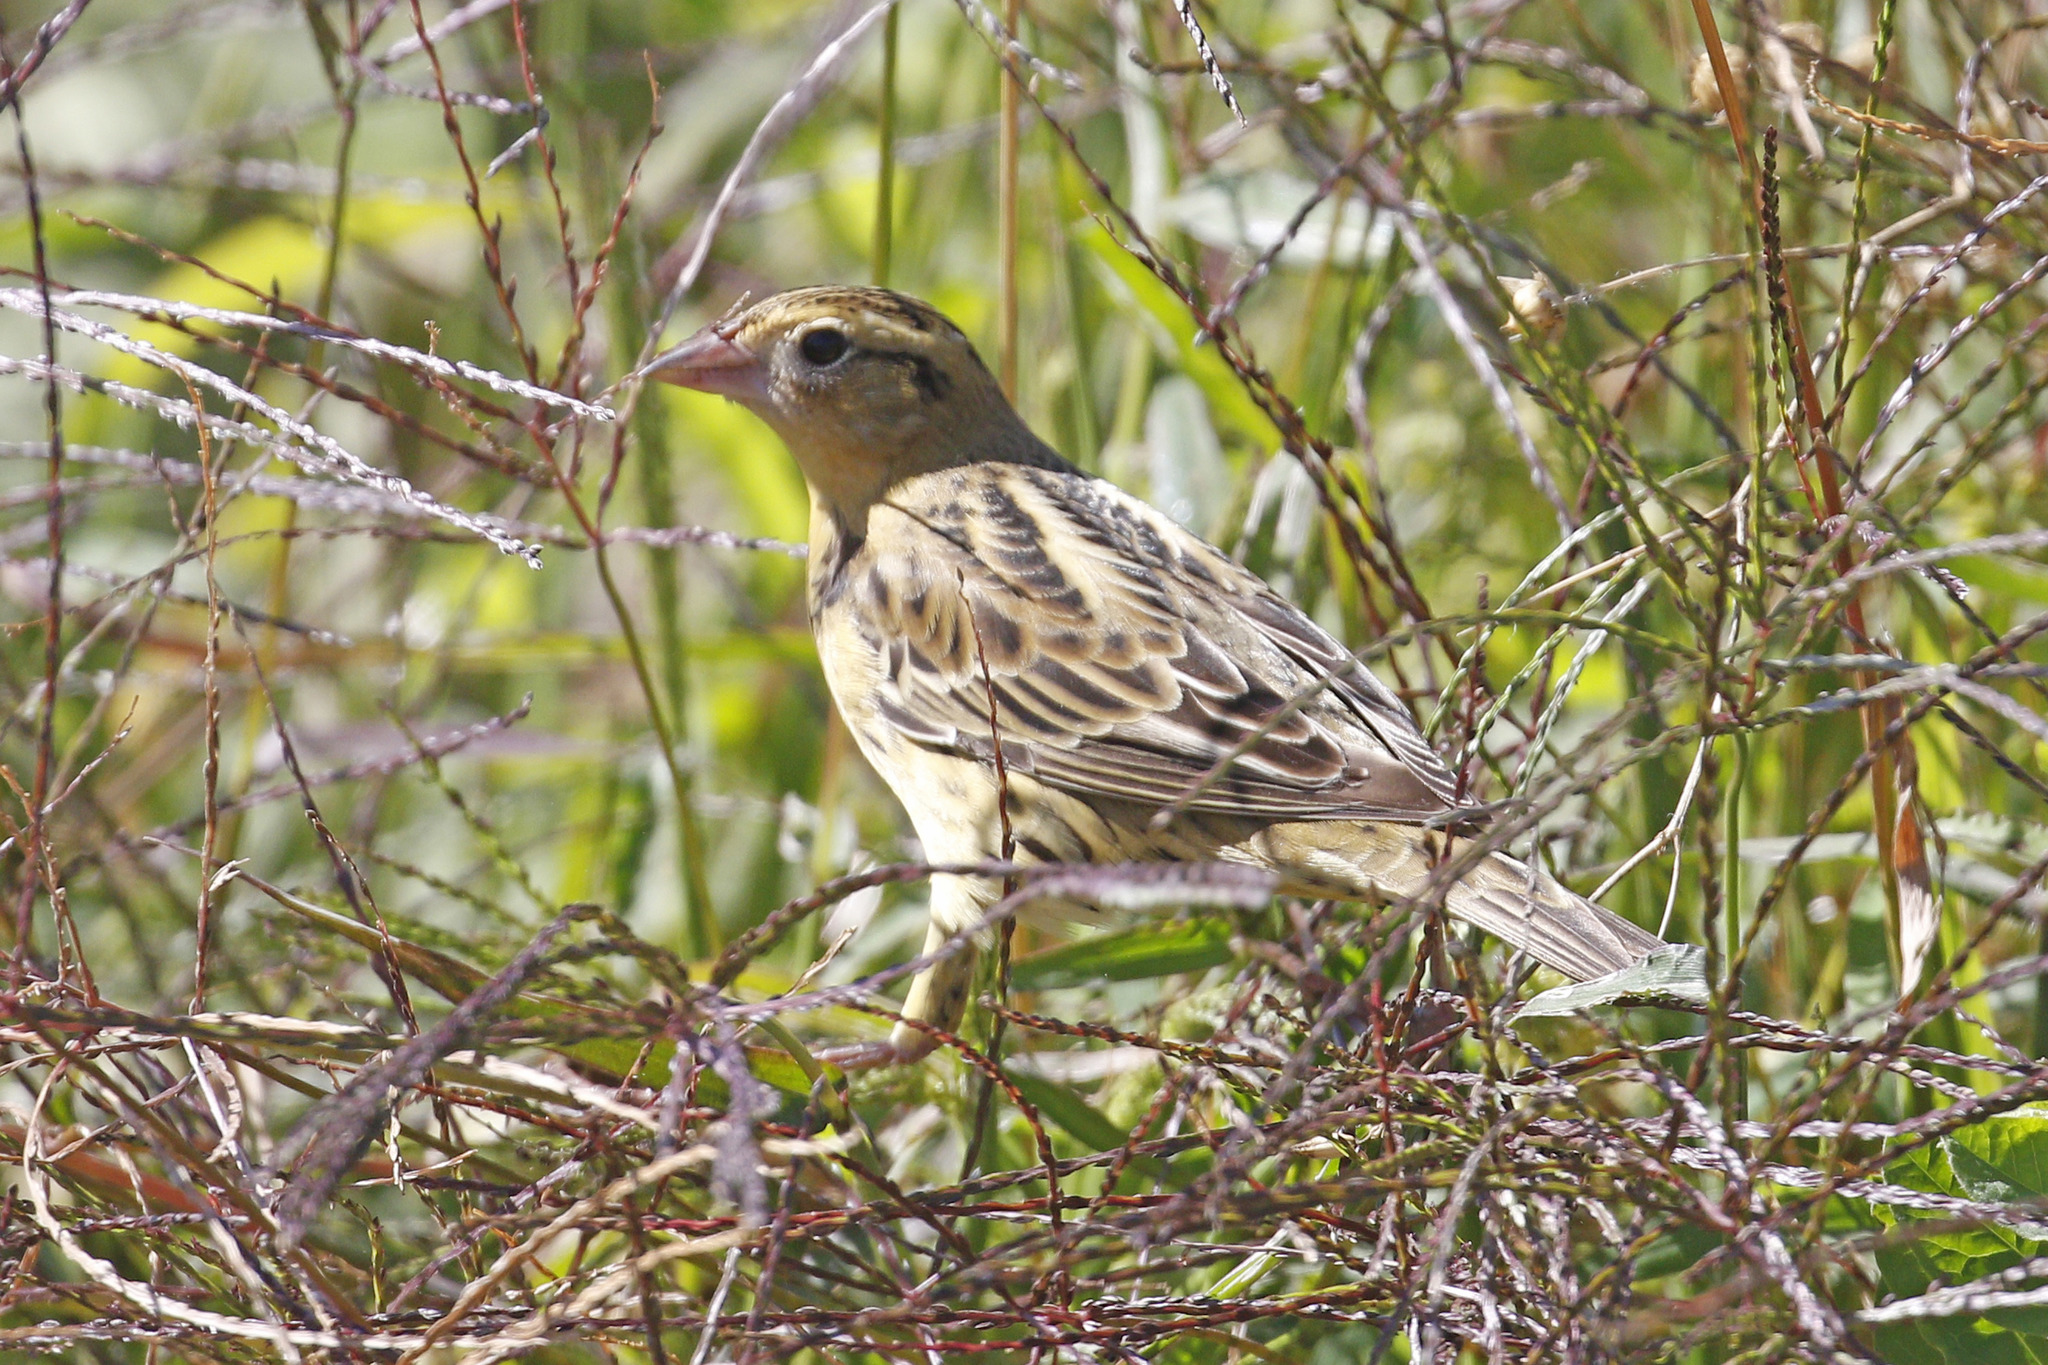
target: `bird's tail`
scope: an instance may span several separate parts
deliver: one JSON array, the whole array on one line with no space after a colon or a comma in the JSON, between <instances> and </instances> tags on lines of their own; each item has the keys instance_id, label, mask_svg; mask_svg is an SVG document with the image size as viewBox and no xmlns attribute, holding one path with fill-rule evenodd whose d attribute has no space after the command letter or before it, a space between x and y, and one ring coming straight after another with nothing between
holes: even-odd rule
<instances>
[{"instance_id":1,"label":"bird's tail","mask_svg":"<svg viewBox=\"0 0 2048 1365\"><path fill-rule=\"evenodd\" d=\"M1584 981L1638 964L1663 940L1562 886L1548 874L1496 852L1477 862L1444 893L1449 915L1479 928L1575 980ZM1371 823L1350 826L1318 822L1273 826L1261 836L1256 853L1312 894L1378 898L1413 897L1428 889L1439 857L1448 857L1442 835L1413 826Z\"/></svg>"},{"instance_id":2,"label":"bird's tail","mask_svg":"<svg viewBox=\"0 0 2048 1365\"><path fill-rule=\"evenodd\" d=\"M1545 965L1581 982L1635 965L1664 941L1608 910L1567 889L1543 871L1496 852L1451 887L1446 896L1447 913L1521 949Z\"/></svg>"},{"instance_id":3,"label":"bird's tail","mask_svg":"<svg viewBox=\"0 0 2048 1365\"><path fill-rule=\"evenodd\" d=\"M1543 871L1496 852L1477 862L1444 892L1446 911L1579 982L1639 964L1664 940L1569 890ZM1247 845L1218 850L1223 857L1256 862L1282 871L1290 889L1304 894L1373 899L1417 896L1430 889L1446 836L1413 826L1378 823L1303 822L1269 826ZM903 1014L947 1031L957 1031L972 991L978 956L974 942L951 944L954 934L980 922L1001 884L985 879L941 875L933 879L932 914L924 952L937 958L914 978ZM935 1042L927 1033L899 1024L891 1044L901 1058L923 1055Z\"/></svg>"}]
</instances>

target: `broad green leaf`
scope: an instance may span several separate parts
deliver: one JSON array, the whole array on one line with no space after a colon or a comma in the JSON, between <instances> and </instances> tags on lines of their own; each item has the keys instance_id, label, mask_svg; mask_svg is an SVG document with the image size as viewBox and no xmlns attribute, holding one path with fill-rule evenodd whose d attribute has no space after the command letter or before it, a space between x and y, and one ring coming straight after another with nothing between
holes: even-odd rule
<instances>
[{"instance_id":1,"label":"broad green leaf","mask_svg":"<svg viewBox=\"0 0 2048 1365\"><path fill-rule=\"evenodd\" d=\"M1668 999L1691 1002L1705 1001L1710 993L1705 974L1705 949L1693 944L1668 944L1651 952L1643 962L1589 981L1545 990L1525 1003L1515 1017L1532 1018L1566 1015L1594 1006L1612 1003L1652 1002Z\"/></svg>"},{"instance_id":2,"label":"broad green leaf","mask_svg":"<svg viewBox=\"0 0 2048 1365\"><path fill-rule=\"evenodd\" d=\"M1697 1264L1711 1251L1723 1245L1724 1240L1710 1231L1692 1224L1679 1224L1648 1248L1636 1260L1636 1277L1642 1280L1654 1279L1686 1270Z\"/></svg>"},{"instance_id":3,"label":"broad green leaf","mask_svg":"<svg viewBox=\"0 0 2048 1365\"><path fill-rule=\"evenodd\" d=\"M1973 1199L1991 1203L2022 1201L2037 1203L2048 1196L2048 1113L2022 1109L1966 1126L1944 1139L1942 1144L1957 1182ZM2048 1237L2048 1216L2043 1222L1998 1228L1995 1233L2011 1254L1993 1258L1979 1274L2006 1267L2003 1263L2041 1254L2043 1237ZM2001 1310L1987 1315L1991 1321L2020 1332L2048 1337L2048 1308Z\"/></svg>"},{"instance_id":4,"label":"broad green leaf","mask_svg":"<svg viewBox=\"0 0 2048 1365\"><path fill-rule=\"evenodd\" d=\"M2048 1116L2032 1110L1992 1117L1959 1130L1933 1146L1908 1152L1886 1166L1885 1179L1905 1187L1990 1203L2037 1198L2044 1169L2043 1150L2048 1141ZM1960 1284L2002 1271L2041 1251L2041 1243L2015 1228L1999 1225L1938 1232L1904 1245L1885 1248L1877 1256L1882 1286L1895 1298L1921 1294L1937 1275L1946 1284ZM1969 1319L1930 1320L1917 1324L1921 1336L1961 1364L1980 1365L1987 1360L2029 1360L2007 1328L2033 1336L2048 1335L2048 1309L2013 1309ZM1926 1216L1893 1206L1877 1206L1879 1220L1906 1230ZM1975 1334L1964 1337L1960 1324L1966 1324Z\"/></svg>"},{"instance_id":5,"label":"broad green leaf","mask_svg":"<svg viewBox=\"0 0 2048 1365\"><path fill-rule=\"evenodd\" d=\"M1966 1126L1943 1140L1956 1180L1973 1198L1989 1202L2048 1199L2048 1111L2018 1110Z\"/></svg>"},{"instance_id":6,"label":"broad green leaf","mask_svg":"<svg viewBox=\"0 0 2048 1365\"><path fill-rule=\"evenodd\" d=\"M1947 1318L1930 1318L1911 1324L1919 1338L1943 1365L2034 1365L2035 1359L2017 1334L1978 1319L1958 1316ZM1906 1359L1899 1355L1887 1359Z\"/></svg>"},{"instance_id":7,"label":"broad green leaf","mask_svg":"<svg viewBox=\"0 0 2048 1365\"><path fill-rule=\"evenodd\" d=\"M1043 1116L1093 1151L1111 1150L1123 1146L1130 1136L1070 1089L1059 1083L1022 1071L1008 1071L1008 1077L1022 1094Z\"/></svg>"},{"instance_id":8,"label":"broad green leaf","mask_svg":"<svg viewBox=\"0 0 2048 1365\"><path fill-rule=\"evenodd\" d=\"M812 1081L799 1062L784 1049L772 1047L747 1047L746 1052L750 1070L756 1079L785 1094L800 1097L808 1097L812 1088Z\"/></svg>"},{"instance_id":9,"label":"broad green leaf","mask_svg":"<svg viewBox=\"0 0 2048 1365\"><path fill-rule=\"evenodd\" d=\"M1184 373L1199 385L1220 426L1231 426L1259 445L1269 447L1278 443L1278 432L1211 345L1196 346L1196 323L1180 300L1143 265L1109 237L1101 225L1092 223L1074 229L1074 240L1086 247L1103 269L1113 292L1135 306L1150 325L1146 332L1170 347Z\"/></svg>"},{"instance_id":10,"label":"broad green leaf","mask_svg":"<svg viewBox=\"0 0 2048 1365\"><path fill-rule=\"evenodd\" d=\"M1088 938L1026 956L1013 964L1012 985L1019 990L1040 990L1070 987L1108 980L1136 980L1203 971L1231 960L1230 925L1212 920L1189 920L1171 924L1143 923L1121 932Z\"/></svg>"},{"instance_id":11,"label":"broad green leaf","mask_svg":"<svg viewBox=\"0 0 2048 1365\"><path fill-rule=\"evenodd\" d=\"M1933 1234L1912 1243L1904 1249L1920 1257L1927 1275L1939 1274L1953 1280L1974 1278L1993 1264L1993 1258L2012 1251L2014 1246L1992 1229L1978 1228ZM1885 1164L1884 1179L1909 1189L1961 1198L1971 1197L1954 1176L1945 1143L1912 1150ZM1875 1210L1880 1220L1890 1225L1908 1227L1923 1215L1892 1205L1878 1205ZM1886 1286L1895 1293L1919 1292L1920 1285L1896 1285L1887 1279Z\"/></svg>"}]
</instances>

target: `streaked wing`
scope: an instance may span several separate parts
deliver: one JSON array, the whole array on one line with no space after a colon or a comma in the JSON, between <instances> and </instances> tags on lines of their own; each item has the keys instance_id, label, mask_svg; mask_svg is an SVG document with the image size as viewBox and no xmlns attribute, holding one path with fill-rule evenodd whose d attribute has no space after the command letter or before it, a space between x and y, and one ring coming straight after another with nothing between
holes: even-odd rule
<instances>
[{"instance_id":1,"label":"streaked wing","mask_svg":"<svg viewBox=\"0 0 2048 1365\"><path fill-rule=\"evenodd\" d=\"M1057 788L1154 807L1184 797L1234 748L1243 751L1188 804L1192 809L1274 819L1430 819L1455 808L1453 779L1396 699L1336 642L1258 578L1144 505L1100 481L1068 472L1002 464L980 464L921 477L899 488L870 518L869 571L845 586L884 663L872 704L880 718L914 743L989 760L999 733L1007 765Z\"/></svg>"}]
</instances>

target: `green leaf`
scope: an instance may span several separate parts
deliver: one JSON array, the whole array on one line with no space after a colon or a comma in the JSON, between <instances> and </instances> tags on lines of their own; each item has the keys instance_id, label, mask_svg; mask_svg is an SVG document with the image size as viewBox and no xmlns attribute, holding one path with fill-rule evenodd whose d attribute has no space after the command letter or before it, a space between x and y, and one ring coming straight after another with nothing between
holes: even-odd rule
<instances>
[{"instance_id":1,"label":"green leaf","mask_svg":"<svg viewBox=\"0 0 2048 1365\"><path fill-rule=\"evenodd\" d=\"M458 1004L490 979L488 974L437 951L385 933L346 914L328 908L296 894L277 888L263 887L275 902L317 927L340 936L373 953L387 952L405 975L426 985L452 1003Z\"/></svg>"},{"instance_id":2,"label":"green leaf","mask_svg":"<svg viewBox=\"0 0 2048 1365\"><path fill-rule=\"evenodd\" d=\"M1873 1331L1872 1342L1881 1358L1893 1365L2032 1365L2033 1354L2019 1335L1983 1318L1957 1316L1882 1324ZM1913 1298L1927 1291L1937 1273L1926 1243L1881 1248L1874 1254L1886 1299ZM1889 1172L1898 1184L1901 1169ZM1899 1163L1903 1169L1911 1158Z\"/></svg>"},{"instance_id":3,"label":"green leaf","mask_svg":"<svg viewBox=\"0 0 2048 1365\"><path fill-rule=\"evenodd\" d=\"M1145 333L1176 357L1182 372L1195 381L1207 399L1219 427L1234 429L1256 444L1268 446L1278 441L1278 430L1245 390L1241 382L1212 346L1197 345L1197 326L1187 308L1148 268L1117 243L1099 224L1092 223L1076 228L1073 239L1089 251L1112 295L1151 325Z\"/></svg>"},{"instance_id":4,"label":"green leaf","mask_svg":"<svg viewBox=\"0 0 2048 1365\"><path fill-rule=\"evenodd\" d=\"M1726 1240L1710 1230L1690 1224L1678 1223L1664 1236L1655 1241L1636 1260L1636 1275L1639 1280L1652 1280L1687 1270L1696 1265L1710 1252L1724 1245Z\"/></svg>"},{"instance_id":5,"label":"green leaf","mask_svg":"<svg viewBox=\"0 0 2048 1365\"><path fill-rule=\"evenodd\" d=\"M1008 1071L1009 1079L1041 1115L1085 1145L1089 1150L1099 1152L1119 1148L1129 1140L1129 1133L1119 1127L1070 1089L1027 1072Z\"/></svg>"},{"instance_id":6,"label":"green leaf","mask_svg":"<svg viewBox=\"0 0 2048 1365\"><path fill-rule=\"evenodd\" d=\"M1372 1359L1386 1330L1362 1324L1349 1324L1322 1339L1308 1357L1308 1365L1350 1365L1354 1362ZM1397 1348L1381 1357L1391 1362L1399 1360L1407 1353Z\"/></svg>"},{"instance_id":7,"label":"green leaf","mask_svg":"<svg viewBox=\"0 0 2048 1365\"><path fill-rule=\"evenodd\" d=\"M1996 1267L2001 1256L2010 1258L2016 1246L1993 1228L1976 1228L1937 1233L1922 1238L1901 1249L1916 1255L1928 1277L1938 1274L1953 1282L1977 1277ZM1886 1163L1885 1180L1909 1189L1961 1198L1972 1198L1956 1178L1949 1161L1950 1147L1946 1142L1911 1150ZM1892 1205L1880 1205L1877 1211L1881 1219L1905 1229L1929 1216ZM1919 1293L1925 1281L1895 1283L1887 1277L1885 1286L1896 1294Z\"/></svg>"},{"instance_id":8,"label":"green leaf","mask_svg":"<svg viewBox=\"0 0 2048 1365\"><path fill-rule=\"evenodd\" d=\"M810 1096L813 1085L811 1078L796 1058L780 1048L750 1046L745 1049L749 1068L756 1079L785 1094L801 1098Z\"/></svg>"},{"instance_id":9,"label":"green leaf","mask_svg":"<svg viewBox=\"0 0 2048 1365\"><path fill-rule=\"evenodd\" d=\"M1991 1117L1950 1134L1935 1145L1906 1152L1886 1165L1885 1178L1894 1184L1991 1204L2041 1198L2048 1183L2048 1113L2023 1110ZM2000 1225L1939 1232L1877 1254L1881 1283L1890 1294L1903 1297L1922 1293L1935 1276L1953 1285L1985 1277L2041 1253L2043 1242L2026 1234L2039 1229L2031 1224L2018 1228ZM2048 1334L2048 1309L2021 1308L1997 1312L1966 1320L1975 1335L1960 1336L1962 1319L1919 1323L1920 1334L1962 1365L1986 1365L1992 1361L2028 1361L2013 1331L2037 1338ZM1904 1230L1929 1216L1890 1206L1877 1208L1880 1219Z\"/></svg>"},{"instance_id":10,"label":"green leaf","mask_svg":"<svg viewBox=\"0 0 2048 1365\"><path fill-rule=\"evenodd\" d=\"M1705 974L1705 950L1697 945L1668 944L1651 952L1641 963L1594 979L1545 991L1527 1001L1517 1013L1517 1018L1554 1017L1609 1003L1635 1003L1674 999L1697 1003L1708 999L1709 989Z\"/></svg>"},{"instance_id":11,"label":"green leaf","mask_svg":"<svg viewBox=\"0 0 2048 1365\"><path fill-rule=\"evenodd\" d=\"M2018 1335L1977 1319L1959 1317L1928 1319L1912 1325L1946 1365L2033 1365L2033 1359Z\"/></svg>"},{"instance_id":12,"label":"green leaf","mask_svg":"<svg viewBox=\"0 0 2048 1365\"><path fill-rule=\"evenodd\" d=\"M1942 1141L1957 1181L1972 1198L1988 1202L2048 1198L2048 1112L2021 1109L1963 1127Z\"/></svg>"},{"instance_id":13,"label":"green leaf","mask_svg":"<svg viewBox=\"0 0 2048 1365\"><path fill-rule=\"evenodd\" d=\"M1191 920L1168 924L1144 923L1115 934L1092 937L1025 956L1013 964L1012 987L1023 990L1059 989L1103 981L1137 980L1203 971L1231 960L1230 925L1211 920Z\"/></svg>"}]
</instances>

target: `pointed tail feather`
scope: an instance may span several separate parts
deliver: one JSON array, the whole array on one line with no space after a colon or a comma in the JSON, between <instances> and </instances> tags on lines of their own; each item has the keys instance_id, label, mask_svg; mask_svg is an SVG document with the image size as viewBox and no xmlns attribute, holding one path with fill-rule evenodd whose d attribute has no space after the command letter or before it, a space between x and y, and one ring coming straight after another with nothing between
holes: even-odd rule
<instances>
[{"instance_id":1,"label":"pointed tail feather","mask_svg":"<svg viewBox=\"0 0 2048 1365\"><path fill-rule=\"evenodd\" d=\"M1475 868L1446 893L1447 912L1526 952L1545 965L1582 982L1634 965L1663 944L1662 940L1612 912L1568 890L1543 871L1526 866L1502 854L1495 854Z\"/></svg>"},{"instance_id":2,"label":"pointed tail feather","mask_svg":"<svg viewBox=\"0 0 2048 1365\"><path fill-rule=\"evenodd\" d=\"M1476 864L1444 894L1446 911L1579 982L1635 966L1665 944L1658 937L1564 887L1549 875L1497 852ZM1435 874L1433 854L1441 837L1411 826L1386 823L1290 822L1266 827L1244 844L1219 851L1224 857L1280 870L1289 890L1304 894L1359 898L1413 896L1423 891ZM906 1017L949 1031L957 1031L973 988L978 954L971 940L926 967L913 981L903 1012ZM959 930L979 923L1001 886L986 878L939 875L932 882L932 915L923 952L940 953ZM916 1029L899 1024L890 1043L896 1060L909 1060L930 1051L934 1040Z\"/></svg>"},{"instance_id":3,"label":"pointed tail feather","mask_svg":"<svg viewBox=\"0 0 2048 1365\"><path fill-rule=\"evenodd\" d=\"M1575 980L1584 981L1637 964L1663 943L1655 936L1563 887L1551 876L1496 853L1476 865L1444 895L1451 916L1474 925ZM1431 884L1441 837L1412 826L1373 822L1345 825L1332 822L1301 822L1267 827L1244 852L1283 871L1294 889L1311 894L1370 898L1416 896Z\"/></svg>"}]
</instances>

